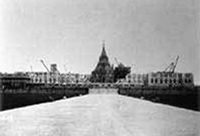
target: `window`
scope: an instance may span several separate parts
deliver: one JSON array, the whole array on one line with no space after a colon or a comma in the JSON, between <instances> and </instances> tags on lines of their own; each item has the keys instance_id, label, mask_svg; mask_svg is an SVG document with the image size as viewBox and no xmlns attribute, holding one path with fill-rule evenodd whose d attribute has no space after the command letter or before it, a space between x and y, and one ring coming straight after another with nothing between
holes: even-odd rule
<instances>
[{"instance_id":1,"label":"window","mask_svg":"<svg viewBox=\"0 0 200 136\"><path fill-rule=\"evenodd\" d=\"M182 74L180 73L178 73L178 78L182 78Z\"/></svg>"},{"instance_id":2,"label":"window","mask_svg":"<svg viewBox=\"0 0 200 136\"><path fill-rule=\"evenodd\" d=\"M153 79L151 79L151 83L153 84Z\"/></svg>"},{"instance_id":3,"label":"window","mask_svg":"<svg viewBox=\"0 0 200 136\"><path fill-rule=\"evenodd\" d=\"M157 83L157 79L155 79L155 83Z\"/></svg>"},{"instance_id":4,"label":"window","mask_svg":"<svg viewBox=\"0 0 200 136\"><path fill-rule=\"evenodd\" d=\"M176 79L174 79L174 84L176 84Z\"/></svg>"},{"instance_id":5,"label":"window","mask_svg":"<svg viewBox=\"0 0 200 136\"><path fill-rule=\"evenodd\" d=\"M185 79L185 83L187 83L187 79Z\"/></svg>"},{"instance_id":6,"label":"window","mask_svg":"<svg viewBox=\"0 0 200 136\"><path fill-rule=\"evenodd\" d=\"M161 85L163 82L162 78L160 81Z\"/></svg>"},{"instance_id":7,"label":"window","mask_svg":"<svg viewBox=\"0 0 200 136\"><path fill-rule=\"evenodd\" d=\"M167 84L167 79L165 79L165 83Z\"/></svg>"}]
</instances>

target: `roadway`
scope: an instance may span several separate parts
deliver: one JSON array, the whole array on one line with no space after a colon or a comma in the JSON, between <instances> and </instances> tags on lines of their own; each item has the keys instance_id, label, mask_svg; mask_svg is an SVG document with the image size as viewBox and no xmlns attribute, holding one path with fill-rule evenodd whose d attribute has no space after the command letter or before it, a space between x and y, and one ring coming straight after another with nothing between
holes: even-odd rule
<instances>
[{"instance_id":1,"label":"roadway","mask_svg":"<svg viewBox=\"0 0 200 136\"><path fill-rule=\"evenodd\" d=\"M61 100L53 102L40 104L11 110L0 112L0 135L3 136L75 136L162 136L177 136L200 135L200 112L197 112L165 105L152 103L147 101L114 94L90 94L88 95Z\"/></svg>"}]
</instances>

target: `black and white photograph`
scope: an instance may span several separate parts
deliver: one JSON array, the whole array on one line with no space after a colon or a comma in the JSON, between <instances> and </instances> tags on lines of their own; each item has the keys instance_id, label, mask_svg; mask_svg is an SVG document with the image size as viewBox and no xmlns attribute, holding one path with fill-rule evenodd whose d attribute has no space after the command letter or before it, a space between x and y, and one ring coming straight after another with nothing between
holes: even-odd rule
<instances>
[{"instance_id":1,"label":"black and white photograph","mask_svg":"<svg viewBox=\"0 0 200 136\"><path fill-rule=\"evenodd\" d=\"M200 4L199 0L0 0L0 136L200 136Z\"/></svg>"}]
</instances>

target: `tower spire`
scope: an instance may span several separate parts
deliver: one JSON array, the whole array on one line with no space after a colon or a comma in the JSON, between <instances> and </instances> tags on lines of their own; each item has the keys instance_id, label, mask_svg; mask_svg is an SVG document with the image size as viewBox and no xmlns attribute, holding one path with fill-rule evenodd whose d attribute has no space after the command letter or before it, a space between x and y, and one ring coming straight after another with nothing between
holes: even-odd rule
<instances>
[{"instance_id":1,"label":"tower spire","mask_svg":"<svg viewBox=\"0 0 200 136\"><path fill-rule=\"evenodd\" d=\"M102 48L102 52L100 58L102 57L106 57L107 59L107 55L105 49L105 41L103 40Z\"/></svg>"},{"instance_id":2,"label":"tower spire","mask_svg":"<svg viewBox=\"0 0 200 136\"><path fill-rule=\"evenodd\" d=\"M105 47L105 40L103 40L103 44L102 42L103 47Z\"/></svg>"},{"instance_id":3,"label":"tower spire","mask_svg":"<svg viewBox=\"0 0 200 136\"><path fill-rule=\"evenodd\" d=\"M100 56L99 58L99 62L98 62L96 67L92 73L90 81L93 82L113 82L113 67L110 66L112 65L110 65L108 57L106 53L105 46L105 41L103 41L102 47L102 51Z\"/></svg>"}]
</instances>

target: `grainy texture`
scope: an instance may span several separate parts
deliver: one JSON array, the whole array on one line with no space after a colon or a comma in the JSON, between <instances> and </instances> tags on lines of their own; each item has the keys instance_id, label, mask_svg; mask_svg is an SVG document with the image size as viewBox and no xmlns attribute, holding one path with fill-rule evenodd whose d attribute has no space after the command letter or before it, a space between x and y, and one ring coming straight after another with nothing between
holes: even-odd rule
<instances>
[{"instance_id":1,"label":"grainy texture","mask_svg":"<svg viewBox=\"0 0 200 136\"><path fill-rule=\"evenodd\" d=\"M119 95L112 94L102 95L89 95L57 101L55 102L41 104L12 110L8 111L0 112L0 135L3 136L76 136L196 136L200 135L200 113L198 112L187 110L150 102Z\"/></svg>"}]
</instances>

